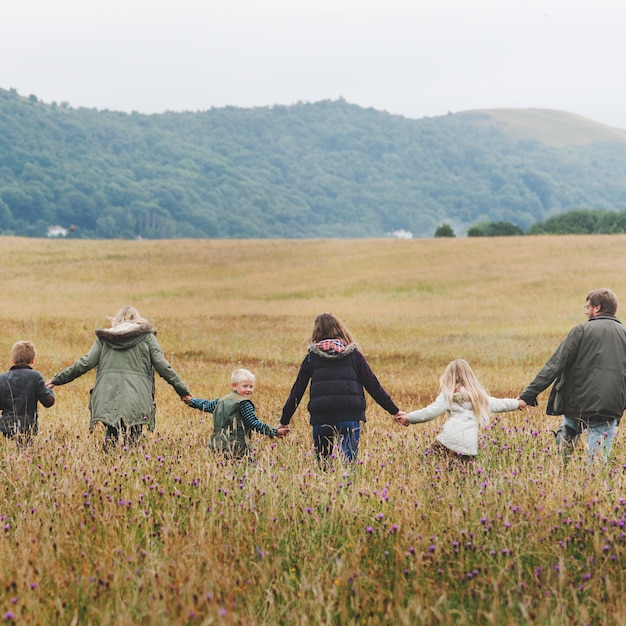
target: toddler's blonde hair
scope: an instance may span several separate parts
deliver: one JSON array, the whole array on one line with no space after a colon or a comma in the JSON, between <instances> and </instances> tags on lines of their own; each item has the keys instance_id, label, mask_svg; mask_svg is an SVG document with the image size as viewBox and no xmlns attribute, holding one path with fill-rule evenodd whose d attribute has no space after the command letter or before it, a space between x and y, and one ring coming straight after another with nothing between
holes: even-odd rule
<instances>
[{"instance_id":1,"label":"toddler's blonde hair","mask_svg":"<svg viewBox=\"0 0 626 626\"><path fill-rule=\"evenodd\" d=\"M231 383L240 383L246 381L250 381L255 382L255 375L247 369L240 368L234 371L231 376Z\"/></svg>"}]
</instances>

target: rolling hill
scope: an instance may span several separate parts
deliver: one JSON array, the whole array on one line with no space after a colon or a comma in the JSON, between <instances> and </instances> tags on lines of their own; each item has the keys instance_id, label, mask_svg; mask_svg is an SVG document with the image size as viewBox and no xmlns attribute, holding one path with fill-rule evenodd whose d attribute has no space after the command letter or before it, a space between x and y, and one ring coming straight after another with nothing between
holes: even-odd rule
<instances>
[{"instance_id":1,"label":"rolling hill","mask_svg":"<svg viewBox=\"0 0 626 626\"><path fill-rule=\"evenodd\" d=\"M570 113L537 109L471 111L415 120L353 105L341 100L247 109L229 107L200 111L146 115L80 108L23 97L13 90L0 90L0 233L44 237L50 226L59 225L68 236L91 238L253 238L380 237L400 230L428 238L443 221L450 224L461 235L473 224L486 221L507 221L524 229L552 215L577 208L626 209L626 131L614 129Z\"/></svg>"}]
</instances>

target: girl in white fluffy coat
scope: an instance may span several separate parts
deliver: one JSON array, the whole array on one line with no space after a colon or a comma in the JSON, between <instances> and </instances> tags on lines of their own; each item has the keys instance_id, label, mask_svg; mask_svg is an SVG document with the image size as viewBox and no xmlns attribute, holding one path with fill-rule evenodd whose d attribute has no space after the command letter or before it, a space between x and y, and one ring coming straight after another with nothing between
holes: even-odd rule
<instances>
[{"instance_id":1,"label":"girl in white fluffy coat","mask_svg":"<svg viewBox=\"0 0 626 626\"><path fill-rule=\"evenodd\" d=\"M425 408L396 416L396 421L404 426L430 421L446 413L448 417L440 433L436 438L437 442L449 450L460 455L472 457L478 454L478 429L487 425L492 413L512 411L520 408L520 401L516 399L499 399L489 396L477 379L469 364L464 359L456 359L449 364L441 377L439 394L434 402Z\"/></svg>"}]
</instances>

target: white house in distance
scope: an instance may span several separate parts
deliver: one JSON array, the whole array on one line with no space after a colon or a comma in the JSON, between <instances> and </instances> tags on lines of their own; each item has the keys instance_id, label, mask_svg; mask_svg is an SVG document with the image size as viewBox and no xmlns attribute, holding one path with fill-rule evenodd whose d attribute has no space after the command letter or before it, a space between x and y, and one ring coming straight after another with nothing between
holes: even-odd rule
<instances>
[{"instance_id":1,"label":"white house in distance","mask_svg":"<svg viewBox=\"0 0 626 626\"><path fill-rule=\"evenodd\" d=\"M48 237L51 237L55 238L60 237L66 237L68 233L67 229L59 225L48 226Z\"/></svg>"}]
</instances>

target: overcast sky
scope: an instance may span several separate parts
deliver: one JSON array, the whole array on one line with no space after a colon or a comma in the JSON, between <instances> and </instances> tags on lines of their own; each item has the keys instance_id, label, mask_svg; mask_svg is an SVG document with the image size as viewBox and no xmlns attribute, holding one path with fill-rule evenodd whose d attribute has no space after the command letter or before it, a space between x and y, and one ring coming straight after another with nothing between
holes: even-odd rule
<instances>
[{"instance_id":1,"label":"overcast sky","mask_svg":"<svg viewBox=\"0 0 626 626\"><path fill-rule=\"evenodd\" d=\"M414 118L485 108L547 108L572 112L608 125L626 129L626 84L623 66L626 56L626 0L0 0L0 89L15 88L21 96L34 95L46 102L68 102L70 106L146 113L205 110L228 105L250 107L344 98L348 102Z\"/></svg>"}]
</instances>

